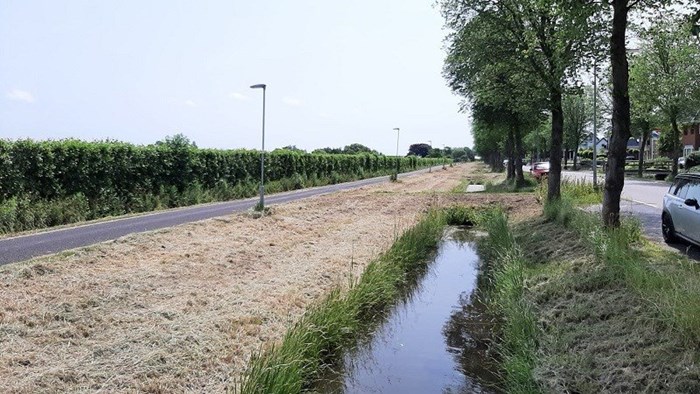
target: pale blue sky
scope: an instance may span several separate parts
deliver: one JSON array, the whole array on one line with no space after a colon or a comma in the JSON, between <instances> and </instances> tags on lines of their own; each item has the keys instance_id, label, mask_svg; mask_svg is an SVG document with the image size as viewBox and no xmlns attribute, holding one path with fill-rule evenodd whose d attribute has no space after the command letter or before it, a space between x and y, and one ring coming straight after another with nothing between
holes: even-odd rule
<instances>
[{"instance_id":1,"label":"pale blue sky","mask_svg":"<svg viewBox=\"0 0 700 394\"><path fill-rule=\"evenodd\" d=\"M109 0L1 0L0 5L0 138L48 138L115 139L137 143L150 143L181 131L203 147L232 148L259 148L260 141L261 91L250 90L250 84L268 83L266 147L270 149L290 144L307 149L358 142L393 155L396 144L394 127L401 127L401 150L405 153L410 143L432 140L435 146L471 146L468 115L458 113L459 97L453 96L440 74L444 57L442 19L432 0L363 0L345 1L311 0Z\"/></svg>"}]
</instances>

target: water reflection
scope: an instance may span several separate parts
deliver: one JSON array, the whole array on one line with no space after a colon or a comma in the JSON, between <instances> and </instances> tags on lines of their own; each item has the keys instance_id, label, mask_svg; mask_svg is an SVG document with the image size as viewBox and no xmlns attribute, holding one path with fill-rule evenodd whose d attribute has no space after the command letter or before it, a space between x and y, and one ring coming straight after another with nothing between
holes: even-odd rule
<instances>
[{"instance_id":1,"label":"water reflection","mask_svg":"<svg viewBox=\"0 0 700 394\"><path fill-rule=\"evenodd\" d=\"M348 393L473 393L490 392L496 377L490 371L492 367L489 361L488 344L489 323L485 316L483 307L476 299L475 292L479 270L479 259L473 247L472 236L468 231L451 231L441 245L433 263L428 268L411 295L398 304L378 329L352 352L346 354L341 371L325 380L324 384L316 388L321 392Z\"/></svg>"}]
</instances>

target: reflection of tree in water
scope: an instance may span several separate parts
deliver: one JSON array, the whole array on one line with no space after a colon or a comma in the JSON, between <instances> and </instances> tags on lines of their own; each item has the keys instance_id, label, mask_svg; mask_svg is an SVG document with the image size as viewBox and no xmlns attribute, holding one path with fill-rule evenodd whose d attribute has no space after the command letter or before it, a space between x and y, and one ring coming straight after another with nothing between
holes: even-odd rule
<instances>
[{"instance_id":1,"label":"reflection of tree in water","mask_svg":"<svg viewBox=\"0 0 700 394\"><path fill-rule=\"evenodd\" d=\"M487 313L485 305L481 302L478 290L480 286L472 294L462 293L458 301L459 305L451 315L449 320L444 324L443 333L445 337L448 352L452 354L460 370L467 378L463 385L458 391L450 390L445 392L454 392L465 393L484 392L483 387L488 387L489 391L494 392L498 391L496 387L499 381L496 370L497 365L490 350L491 337L495 323L493 318Z\"/></svg>"}]
</instances>

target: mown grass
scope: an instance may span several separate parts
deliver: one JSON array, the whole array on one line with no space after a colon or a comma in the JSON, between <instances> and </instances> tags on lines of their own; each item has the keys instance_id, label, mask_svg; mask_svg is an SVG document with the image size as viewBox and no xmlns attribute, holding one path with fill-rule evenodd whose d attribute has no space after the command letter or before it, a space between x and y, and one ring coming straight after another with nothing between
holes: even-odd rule
<instances>
[{"instance_id":1,"label":"mown grass","mask_svg":"<svg viewBox=\"0 0 700 394\"><path fill-rule=\"evenodd\" d=\"M700 267L683 256L643 238L638 221L626 217L618 229L605 229L599 217L580 208L601 201L601 193L585 183L563 183L561 200L544 206L544 215L509 227L504 214L494 216L484 224L489 233L480 250L486 259L491 288L486 292L488 305L501 319L496 348L501 360L504 391L521 393L544 392L698 392L700 385Z\"/></svg>"},{"instance_id":2,"label":"mown grass","mask_svg":"<svg viewBox=\"0 0 700 394\"><path fill-rule=\"evenodd\" d=\"M351 285L348 291L334 290L324 301L308 310L298 322L291 327L280 344L265 350L252 358L240 384L234 390L241 393L295 393L310 389L316 380L341 359L344 350L350 347L375 324L383 318L398 299L407 293L426 269L428 259L435 250L441 238L445 225L468 225L479 221L482 215L469 208L457 207L441 211L431 211L414 227L403 234L386 253L368 265L360 279Z\"/></svg>"},{"instance_id":3,"label":"mown grass","mask_svg":"<svg viewBox=\"0 0 700 394\"><path fill-rule=\"evenodd\" d=\"M583 239L598 260L606 264L610 269L610 274L634 290L658 308L669 324L675 327L690 341L700 342L700 271L700 267L676 252L664 249L650 241L643 238L639 222L632 218L624 218L619 228L610 229L603 227L600 216L582 210L577 207L589 203L592 195L598 195L589 185L589 193L584 192L585 186L578 185L578 191L563 195L561 201L545 205L544 212L546 217L572 230Z\"/></svg>"}]
</instances>

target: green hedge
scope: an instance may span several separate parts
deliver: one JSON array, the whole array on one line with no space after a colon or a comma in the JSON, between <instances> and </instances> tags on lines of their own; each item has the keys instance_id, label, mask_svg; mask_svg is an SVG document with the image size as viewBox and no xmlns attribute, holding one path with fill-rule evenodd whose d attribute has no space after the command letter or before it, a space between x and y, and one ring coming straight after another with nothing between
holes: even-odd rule
<instances>
[{"instance_id":1,"label":"green hedge","mask_svg":"<svg viewBox=\"0 0 700 394\"><path fill-rule=\"evenodd\" d=\"M91 142L76 140L46 141L21 140L15 141L0 140L0 233L42 227L117 214L150 210L253 195L260 175L260 151L200 149L193 146L167 144L143 146L111 141ZM441 159L425 159L413 157L400 158L366 154L351 155L311 154L288 151L266 153L265 178L271 185L271 192L345 181L390 173L396 169L398 159L401 171L408 171L441 163ZM64 218L59 214L71 205L81 208ZM24 215L29 208L35 211L42 207L40 217ZM3 224L2 217L15 217L12 225ZM19 225L18 221L26 221L27 225Z\"/></svg>"}]
</instances>

